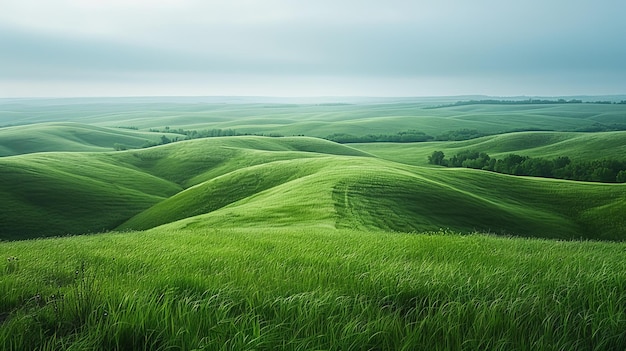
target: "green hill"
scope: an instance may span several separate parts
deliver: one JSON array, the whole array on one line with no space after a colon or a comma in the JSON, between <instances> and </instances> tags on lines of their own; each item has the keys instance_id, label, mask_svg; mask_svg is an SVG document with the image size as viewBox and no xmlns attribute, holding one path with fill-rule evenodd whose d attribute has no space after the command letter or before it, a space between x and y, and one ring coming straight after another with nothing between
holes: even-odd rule
<instances>
[{"instance_id":1,"label":"green hill","mask_svg":"<svg viewBox=\"0 0 626 351\"><path fill-rule=\"evenodd\" d=\"M111 230L138 213L196 183L247 166L284 159L295 159L324 156L322 152L339 154L366 155L360 151L324 140L309 138L286 138L238 137L234 138L215 138L176 143L153 148L120 152L98 153L40 153L0 158L0 190L3 200L0 204L0 239L16 239L51 235L74 234Z\"/></svg>"},{"instance_id":2,"label":"green hill","mask_svg":"<svg viewBox=\"0 0 626 351\"><path fill-rule=\"evenodd\" d=\"M143 172L118 163L111 154L79 153L40 153L0 158L0 207L1 239L20 239L32 237L93 232L110 230L135 214L181 190L177 185Z\"/></svg>"},{"instance_id":3,"label":"green hill","mask_svg":"<svg viewBox=\"0 0 626 351\"><path fill-rule=\"evenodd\" d=\"M428 157L435 151L442 151L447 155L451 156L465 150L474 150L487 153L493 157L500 158L512 153L531 157L554 158L560 156L567 156L574 160L588 161L606 158L621 160L626 160L626 132L621 130L616 132L586 133L560 132L526 132L510 133L490 136L464 141L429 142L419 143L380 143L350 144L350 146L388 160L414 165L428 166Z\"/></svg>"},{"instance_id":4,"label":"green hill","mask_svg":"<svg viewBox=\"0 0 626 351\"><path fill-rule=\"evenodd\" d=\"M402 231L420 231L447 228L462 232L478 231L525 236L622 240L626 223L616 214L626 210L626 186L507 176L475 170L416 167L379 159L347 146L312 138L227 137L187 141L147 149L104 153L52 153L15 156L0 159L1 191L5 200L1 205L3 238L11 238L91 232L114 229L144 229L164 225L173 227L252 227L307 226Z\"/></svg>"},{"instance_id":5,"label":"green hill","mask_svg":"<svg viewBox=\"0 0 626 351\"><path fill-rule=\"evenodd\" d=\"M143 150L135 150L114 155L117 159L156 176L172 181L185 187L191 186L227 173L243 168L274 161L316 157L325 155L370 156L366 153L348 146L335 143L321 139L305 137L289 137L277 138L250 136L240 137L222 137L193 140L161 146Z\"/></svg>"},{"instance_id":6,"label":"green hill","mask_svg":"<svg viewBox=\"0 0 626 351\"><path fill-rule=\"evenodd\" d=\"M116 143L128 148L139 148L147 142L159 142L163 134L171 139L184 136L173 134L144 132L126 129L101 127L76 123L58 123L45 123L10 127L0 128L0 156L6 156L40 152L63 151L112 151Z\"/></svg>"},{"instance_id":7,"label":"green hill","mask_svg":"<svg viewBox=\"0 0 626 351\"><path fill-rule=\"evenodd\" d=\"M448 228L455 231L468 232L479 231L500 234L570 239L574 238L624 240L624 220L614 218L616 212L626 210L626 186L562 181L545 179L514 177L472 170L412 168L378 160L358 158L336 158L329 160L323 160L325 164L313 173L261 191L254 196L231 195L233 202L221 203L224 207L167 225L167 228L312 226L372 230L413 231L418 232ZM162 224L161 217L172 197L125 224L132 229L134 221L141 221L137 229ZM209 183L186 195L208 199L220 198L222 190ZM193 208L202 212L202 206Z\"/></svg>"}]
</instances>

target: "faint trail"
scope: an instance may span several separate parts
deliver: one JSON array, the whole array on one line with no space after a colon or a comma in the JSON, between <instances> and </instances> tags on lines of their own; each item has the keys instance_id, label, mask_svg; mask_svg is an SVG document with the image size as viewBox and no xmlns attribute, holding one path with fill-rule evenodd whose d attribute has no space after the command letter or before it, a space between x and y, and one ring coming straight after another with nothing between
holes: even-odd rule
<instances>
[{"instance_id":1,"label":"faint trail","mask_svg":"<svg viewBox=\"0 0 626 351\"><path fill-rule=\"evenodd\" d=\"M335 204L334 204L337 215L337 218L335 224L336 228L354 227L355 218L355 214L351 206L349 186L346 182L341 182L334 187L333 192L333 197Z\"/></svg>"}]
</instances>

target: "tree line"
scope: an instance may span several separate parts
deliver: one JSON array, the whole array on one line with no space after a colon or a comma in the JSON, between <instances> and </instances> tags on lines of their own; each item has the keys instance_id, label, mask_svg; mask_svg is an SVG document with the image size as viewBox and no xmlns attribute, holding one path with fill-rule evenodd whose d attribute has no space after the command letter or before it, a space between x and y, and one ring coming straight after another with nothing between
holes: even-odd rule
<instances>
[{"instance_id":1,"label":"tree line","mask_svg":"<svg viewBox=\"0 0 626 351\"><path fill-rule=\"evenodd\" d=\"M458 101L454 103L435 106L431 107L427 107L427 109L432 109L457 106L478 105L526 105L549 104L580 104L584 102L579 99L572 99L568 100L562 99L553 100L543 99L510 100L488 99L484 99L482 100L474 100ZM626 100L622 100L618 102L605 100L599 101L588 101L584 103L589 104L626 104Z\"/></svg>"},{"instance_id":2,"label":"tree line","mask_svg":"<svg viewBox=\"0 0 626 351\"><path fill-rule=\"evenodd\" d=\"M348 143L361 143L384 142L391 142L402 143L436 141L460 141L473 139L494 134L481 132L475 129L460 129L458 130L448 131L437 136L432 136L420 131L414 130L403 131L392 134L370 134L363 136L357 136L345 133L336 133L326 136L324 139L343 144Z\"/></svg>"},{"instance_id":3,"label":"tree line","mask_svg":"<svg viewBox=\"0 0 626 351\"><path fill-rule=\"evenodd\" d=\"M430 164L452 167L461 167L485 170L500 173L513 175L542 177L583 181L614 183L626 183L626 162L612 159L606 159L590 161L574 161L565 155L553 159L539 158L510 154L501 159L492 158L487 153L467 150L459 153L448 159L442 151L435 151L427 158Z\"/></svg>"},{"instance_id":4,"label":"tree line","mask_svg":"<svg viewBox=\"0 0 626 351\"><path fill-rule=\"evenodd\" d=\"M159 129L153 128L149 129L150 132L161 133L174 133L178 134L185 135L185 140L203 138L211 137L232 136L237 136L244 135L232 129L216 129L194 130L187 130L180 128L176 129L172 129L167 126L163 129Z\"/></svg>"},{"instance_id":5,"label":"tree line","mask_svg":"<svg viewBox=\"0 0 626 351\"><path fill-rule=\"evenodd\" d=\"M393 134L370 134L363 136L357 136L345 133L335 133L325 137L325 139L339 143L360 143L383 142L422 142L434 140L434 137L426 134L424 132L413 130L409 130L407 131L400 132Z\"/></svg>"},{"instance_id":6,"label":"tree line","mask_svg":"<svg viewBox=\"0 0 626 351\"><path fill-rule=\"evenodd\" d=\"M163 129L158 129L152 128L148 131L155 133L174 133L183 135L183 137L176 137L170 138L163 134L158 140L154 141L146 140L139 148L146 148L186 140L215 137L253 135L260 136L279 137L283 137L283 134L273 133L266 134L252 133L240 133L232 129L217 129L195 130L187 130L180 128L176 129L172 129L168 126ZM113 148L117 151L127 150L133 148L123 144L115 143ZM137 129L134 127L120 127L118 128Z\"/></svg>"}]
</instances>

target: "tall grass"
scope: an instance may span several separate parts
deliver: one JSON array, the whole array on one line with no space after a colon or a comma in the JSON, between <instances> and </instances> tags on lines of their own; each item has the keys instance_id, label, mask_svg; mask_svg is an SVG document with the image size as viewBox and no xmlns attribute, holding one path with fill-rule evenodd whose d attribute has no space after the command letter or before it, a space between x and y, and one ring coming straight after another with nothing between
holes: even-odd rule
<instances>
[{"instance_id":1,"label":"tall grass","mask_svg":"<svg viewBox=\"0 0 626 351\"><path fill-rule=\"evenodd\" d=\"M4 243L0 244L0 257L17 257L20 265L8 260L0 275L0 348L9 350L36 349L231 350L235 349L286 350L332 349L337 350L479 350L605 350L626 348L626 243L574 242L505 238L477 234L464 236L446 232L423 234L405 234L307 228L172 231L158 228L150 231Z\"/></svg>"}]
</instances>

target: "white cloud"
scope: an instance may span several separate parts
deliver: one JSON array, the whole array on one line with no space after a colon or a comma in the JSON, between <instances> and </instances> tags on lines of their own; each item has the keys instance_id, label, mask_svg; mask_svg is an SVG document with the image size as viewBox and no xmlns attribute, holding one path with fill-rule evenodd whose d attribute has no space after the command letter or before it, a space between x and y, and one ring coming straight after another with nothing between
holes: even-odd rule
<instances>
[{"instance_id":1,"label":"white cloud","mask_svg":"<svg viewBox=\"0 0 626 351\"><path fill-rule=\"evenodd\" d=\"M192 77L214 77L224 90L261 93L273 89L260 83L269 80L281 87L301 84L302 88L274 88L276 93L294 91L348 91L354 88L355 94L391 91L421 92L415 86L448 86L450 93L481 93L470 90L488 83L505 90L495 77L523 77L560 74L589 77L569 81L578 84L625 75L626 47L621 43L626 24L621 18L626 3L617 0L529 1L514 3L496 0L444 0L440 1L406 0L263 0L0 0L0 44L3 48L0 64L12 68L0 73L0 80L24 87L39 81L38 89L51 88L50 81L65 82L64 87L90 85L122 92L129 91L115 86L149 87L150 91L168 89L155 87L176 77L180 91L187 91L193 86L201 94L213 93ZM500 79L520 88L541 80ZM551 82L555 87L560 79L537 82L537 91ZM612 89L620 90L620 84L611 79ZM149 84L147 76L160 77Z\"/></svg>"}]
</instances>

